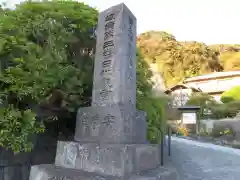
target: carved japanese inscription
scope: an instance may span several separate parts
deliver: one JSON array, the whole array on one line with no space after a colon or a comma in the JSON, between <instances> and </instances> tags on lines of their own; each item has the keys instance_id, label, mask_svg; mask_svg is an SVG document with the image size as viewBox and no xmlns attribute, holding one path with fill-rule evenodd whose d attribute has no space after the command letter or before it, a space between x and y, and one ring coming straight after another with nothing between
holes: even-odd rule
<instances>
[{"instance_id":1,"label":"carved japanese inscription","mask_svg":"<svg viewBox=\"0 0 240 180\"><path fill-rule=\"evenodd\" d=\"M114 12L107 15L104 20L104 41L102 47L103 51L102 52L103 58L103 62L101 63L102 67L101 65L102 70L100 71L100 75L102 78L101 82L102 80L103 87L100 91L100 101L111 100L111 95L113 86L111 77L113 72L112 61L112 57L115 46L114 41L114 30L115 20L117 13L118 12Z\"/></svg>"},{"instance_id":2,"label":"carved japanese inscription","mask_svg":"<svg viewBox=\"0 0 240 180\"><path fill-rule=\"evenodd\" d=\"M91 136L95 136L95 137L99 136L99 130L101 121L100 123L100 117L98 113L94 114L93 115L91 118Z\"/></svg>"},{"instance_id":3,"label":"carved japanese inscription","mask_svg":"<svg viewBox=\"0 0 240 180\"><path fill-rule=\"evenodd\" d=\"M115 122L115 116L111 115L112 114L107 114L107 116L105 116L103 121L101 122L107 127L113 123Z\"/></svg>"},{"instance_id":4,"label":"carved japanese inscription","mask_svg":"<svg viewBox=\"0 0 240 180\"><path fill-rule=\"evenodd\" d=\"M100 13L97 31L97 39L93 87L92 106L92 110L87 110L89 114L89 129L82 127L77 128L75 139L80 140L95 142L93 141L112 142L131 142L134 131L133 125L136 118L131 114L135 114L136 108L136 64L135 60L136 52L136 20L132 13L127 9L125 5L120 5Z\"/></svg>"},{"instance_id":5,"label":"carved japanese inscription","mask_svg":"<svg viewBox=\"0 0 240 180\"><path fill-rule=\"evenodd\" d=\"M75 163L77 155L78 150L75 144L74 143L71 143L67 144L64 148L65 154L64 152L65 157L64 160L64 164L69 165L74 167L75 165Z\"/></svg>"},{"instance_id":6,"label":"carved japanese inscription","mask_svg":"<svg viewBox=\"0 0 240 180\"><path fill-rule=\"evenodd\" d=\"M99 124L100 118L99 114L94 114L92 117L91 122L92 128L95 129L96 129L96 125Z\"/></svg>"},{"instance_id":7,"label":"carved japanese inscription","mask_svg":"<svg viewBox=\"0 0 240 180\"><path fill-rule=\"evenodd\" d=\"M88 160L89 154L88 149L83 147L84 146L79 145L78 149L79 147L79 152L80 164L80 168L84 169L85 162L84 164L84 162Z\"/></svg>"},{"instance_id":8,"label":"carved japanese inscription","mask_svg":"<svg viewBox=\"0 0 240 180\"><path fill-rule=\"evenodd\" d=\"M118 7L110 9L100 13L99 22L97 30L97 34L98 34L96 50L94 76L93 97L92 106L112 106L116 105L121 106L127 104L129 104L128 99L129 95L131 96L135 96L136 86L136 68L135 66L136 44L135 40L136 36L136 20L132 13L125 9L125 6L118 6ZM135 99L136 98L132 98L134 106L136 104Z\"/></svg>"},{"instance_id":9,"label":"carved japanese inscription","mask_svg":"<svg viewBox=\"0 0 240 180\"><path fill-rule=\"evenodd\" d=\"M133 49L133 19L130 17L128 17L128 30L127 28L128 36L128 44L127 57L128 57L126 65L127 67L126 66L127 76L127 82L129 88L129 86L131 87L135 87L132 83L134 70L133 67L133 59L132 55Z\"/></svg>"},{"instance_id":10,"label":"carved japanese inscription","mask_svg":"<svg viewBox=\"0 0 240 180\"><path fill-rule=\"evenodd\" d=\"M81 122L83 127L87 127L88 125L88 117L87 113L80 113L81 118Z\"/></svg>"}]
</instances>

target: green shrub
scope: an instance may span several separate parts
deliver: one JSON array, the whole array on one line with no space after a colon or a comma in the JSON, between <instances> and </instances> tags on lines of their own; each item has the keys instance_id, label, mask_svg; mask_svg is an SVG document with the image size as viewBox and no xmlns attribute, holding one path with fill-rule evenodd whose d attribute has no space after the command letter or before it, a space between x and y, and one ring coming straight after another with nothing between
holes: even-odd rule
<instances>
[{"instance_id":1,"label":"green shrub","mask_svg":"<svg viewBox=\"0 0 240 180\"><path fill-rule=\"evenodd\" d=\"M225 92L221 95L221 101L224 103L228 103L233 101L237 101L240 100L240 86L236 86L231 89Z\"/></svg>"},{"instance_id":2,"label":"green shrub","mask_svg":"<svg viewBox=\"0 0 240 180\"><path fill-rule=\"evenodd\" d=\"M196 93L194 94L193 94L187 102L186 104L188 105L199 106L200 108L200 112L199 110L200 115L200 119L204 119L207 118L207 115L205 114L204 113L205 110L209 110L209 109L217 104L217 103L212 96L208 95L209 94L200 93Z\"/></svg>"},{"instance_id":3,"label":"green shrub","mask_svg":"<svg viewBox=\"0 0 240 180\"><path fill-rule=\"evenodd\" d=\"M199 130L199 135L204 136L208 136L210 134L202 128Z\"/></svg>"},{"instance_id":4,"label":"green shrub","mask_svg":"<svg viewBox=\"0 0 240 180\"><path fill-rule=\"evenodd\" d=\"M217 104L214 106L210 107L212 114L209 116L214 119L218 119L227 118L227 117L231 118L235 117L240 110L240 101L233 101L228 103L222 104Z\"/></svg>"},{"instance_id":5,"label":"green shrub","mask_svg":"<svg viewBox=\"0 0 240 180\"><path fill-rule=\"evenodd\" d=\"M5 15L1 16L0 25L0 63L1 67L0 80L0 99L1 103L0 112L0 146L15 152L28 151L32 149L31 138L34 134L44 132L44 120L55 120L63 117L58 114L53 115L51 113L64 111L71 113L76 111L76 109L90 101L90 97L92 84L92 59L87 53L86 55L79 53L81 48L92 49L95 45L95 40L89 30L96 25L98 12L94 9L82 3L71 1L54 1L32 2L28 1L21 4L14 9L6 11ZM55 110L50 113L41 113L42 107L48 111ZM44 117L40 117L40 114L44 114Z\"/></svg>"},{"instance_id":6,"label":"green shrub","mask_svg":"<svg viewBox=\"0 0 240 180\"><path fill-rule=\"evenodd\" d=\"M45 1L38 2L34 1L28 1L21 4L15 8L4 12L5 15L0 17L0 90L0 146L18 152L32 149L30 137L33 135L44 131L43 125L46 119L49 121L61 120L63 124L67 121L74 121L76 112L79 107L91 105L91 101L93 78L93 59L96 41L93 31L96 26L98 13L97 10L77 1ZM164 106L163 99L155 98L151 96L152 86L151 80L152 74L147 64L138 52L137 57L137 107L148 113L148 125L149 129L148 133L150 141L159 141L159 132L161 128L164 114ZM44 113L45 117L39 117L37 110L50 110L49 115ZM63 119L63 116L58 112L64 112L72 116L67 119ZM63 128L70 128L62 125ZM58 131L63 131L63 129L58 129Z\"/></svg>"},{"instance_id":7,"label":"green shrub","mask_svg":"<svg viewBox=\"0 0 240 180\"><path fill-rule=\"evenodd\" d=\"M209 118L218 119L227 118L227 117L231 118L236 116L239 111L240 113L240 100L236 100L224 103L225 104L219 103L218 103L214 100L212 96L206 94L200 93L196 93L198 94L195 94L188 100L187 105L191 105L200 106L200 119L205 119ZM204 114L204 110L208 110L212 113L208 114ZM240 95L240 90L239 93Z\"/></svg>"},{"instance_id":8,"label":"green shrub","mask_svg":"<svg viewBox=\"0 0 240 180\"><path fill-rule=\"evenodd\" d=\"M233 131L231 127L230 127L216 126L218 127L214 127L212 131L211 136L216 137L214 138L220 137L226 135L233 135Z\"/></svg>"}]
</instances>

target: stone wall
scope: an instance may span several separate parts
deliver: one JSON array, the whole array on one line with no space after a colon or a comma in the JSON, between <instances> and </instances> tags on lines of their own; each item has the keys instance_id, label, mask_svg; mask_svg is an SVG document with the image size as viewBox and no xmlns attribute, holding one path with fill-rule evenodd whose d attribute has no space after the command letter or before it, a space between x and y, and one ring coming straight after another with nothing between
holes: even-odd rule
<instances>
[{"instance_id":1,"label":"stone wall","mask_svg":"<svg viewBox=\"0 0 240 180\"><path fill-rule=\"evenodd\" d=\"M240 118L227 118L225 119L216 120L212 119L206 120L201 120L200 123L200 128L202 128L206 131L209 132L211 132L215 129L214 128L224 127L222 128L231 128L232 132L233 130L235 140L240 140Z\"/></svg>"},{"instance_id":2,"label":"stone wall","mask_svg":"<svg viewBox=\"0 0 240 180\"><path fill-rule=\"evenodd\" d=\"M34 143L35 147L31 153L20 153L16 155L15 155L11 152L4 149L0 149L0 180L29 180L29 176L30 168L31 165L42 164L51 164L54 162L55 158L56 148L58 136L58 132L56 131L57 127L57 123L53 123L48 125L47 125L45 133L37 136L35 139Z\"/></svg>"},{"instance_id":3,"label":"stone wall","mask_svg":"<svg viewBox=\"0 0 240 180\"><path fill-rule=\"evenodd\" d=\"M213 128L214 124L215 121L219 121L218 120L214 120L210 119L208 120L201 120L199 124L200 125L199 128L200 129L204 130L206 132L211 133Z\"/></svg>"},{"instance_id":4,"label":"stone wall","mask_svg":"<svg viewBox=\"0 0 240 180\"><path fill-rule=\"evenodd\" d=\"M214 119L200 120L199 125L199 130L203 130L206 132L211 133L215 127L216 128L222 127L225 128L231 128L234 134L234 139L238 141L240 141L240 117L236 118L230 118L220 119L218 120ZM174 131L180 126L181 122L181 120L176 120L174 121L168 121L168 123L172 128L173 132ZM194 129L194 127L190 127L191 125L189 126L188 124L188 128L193 129Z\"/></svg>"}]
</instances>

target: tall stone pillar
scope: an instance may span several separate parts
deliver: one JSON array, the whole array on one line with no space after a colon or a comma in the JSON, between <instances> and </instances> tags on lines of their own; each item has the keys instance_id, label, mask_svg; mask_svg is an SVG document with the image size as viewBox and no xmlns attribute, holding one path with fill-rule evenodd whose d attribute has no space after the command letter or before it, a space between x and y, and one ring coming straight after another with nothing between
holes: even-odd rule
<instances>
[{"instance_id":1,"label":"tall stone pillar","mask_svg":"<svg viewBox=\"0 0 240 180\"><path fill-rule=\"evenodd\" d=\"M146 113L142 111L136 110L136 18L123 3L112 7L100 13L97 30L97 39L95 61L92 102L92 106L78 109L74 142L66 142L62 141L58 142L57 153L55 161L55 165L40 165L32 167L30 180L67 180L94 179L138 179L144 178L149 179L149 177L137 175L138 173L147 171L153 168L157 168L160 163L160 150L159 145L152 145L147 143L146 138L147 127L146 118ZM165 173L162 177L171 177ZM159 170L155 176L160 173Z\"/></svg>"}]
</instances>

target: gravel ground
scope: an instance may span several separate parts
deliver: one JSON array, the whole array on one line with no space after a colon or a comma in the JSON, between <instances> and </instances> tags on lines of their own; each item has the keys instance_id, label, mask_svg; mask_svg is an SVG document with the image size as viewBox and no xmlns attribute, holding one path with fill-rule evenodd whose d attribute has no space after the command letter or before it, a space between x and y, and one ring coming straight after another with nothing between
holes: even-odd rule
<instances>
[{"instance_id":1,"label":"gravel ground","mask_svg":"<svg viewBox=\"0 0 240 180\"><path fill-rule=\"evenodd\" d=\"M178 180L240 180L240 150L227 147L220 146L202 142L174 137L172 137L172 152L171 157L169 161L165 163L165 166L174 169L178 174Z\"/></svg>"}]
</instances>

